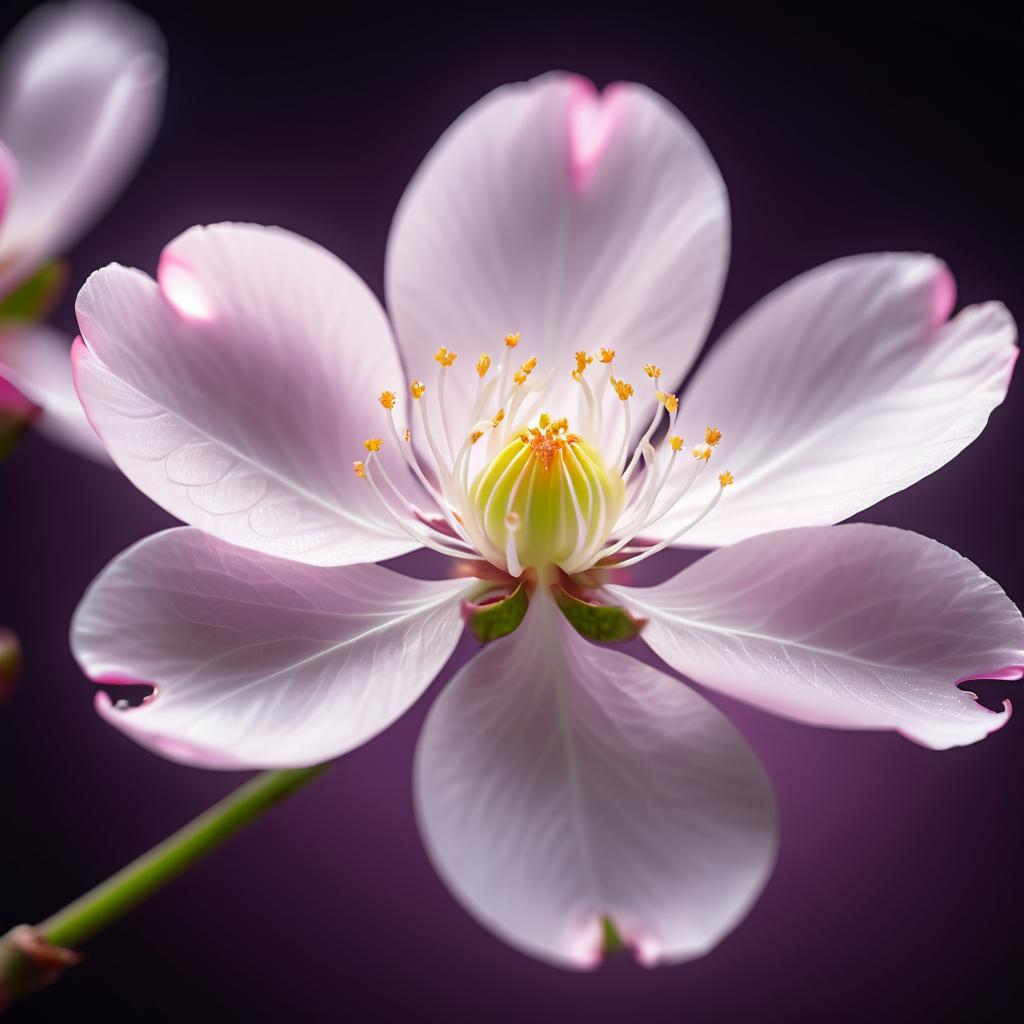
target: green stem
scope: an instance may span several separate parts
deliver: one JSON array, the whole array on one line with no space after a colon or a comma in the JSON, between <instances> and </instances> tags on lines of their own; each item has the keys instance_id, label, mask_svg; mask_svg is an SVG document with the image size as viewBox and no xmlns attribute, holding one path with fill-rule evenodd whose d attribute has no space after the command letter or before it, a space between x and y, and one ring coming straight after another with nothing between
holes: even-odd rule
<instances>
[{"instance_id":1,"label":"green stem","mask_svg":"<svg viewBox=\"0 0 1024 1024\"><path fill-rule=\"evenodd\" d=\"M105 881L38 925L36 930L53 946L76 948L113 923L175 879L252 821L323 773L330 764L321 764L309 768L267 771L250 780L168 838Z\"/></svg>"}]
</instances>

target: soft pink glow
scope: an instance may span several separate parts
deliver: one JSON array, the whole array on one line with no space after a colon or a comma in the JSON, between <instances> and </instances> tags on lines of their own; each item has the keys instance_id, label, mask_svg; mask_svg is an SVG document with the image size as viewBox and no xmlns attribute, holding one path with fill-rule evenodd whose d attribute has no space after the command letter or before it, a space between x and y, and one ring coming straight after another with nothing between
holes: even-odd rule
<instances>
[{"instance_id":1,"label":"soft pink glow","mask_svg":"<svg viewBox=\"0 0 1024 1024\"><path fill-rule=\"evenodd\" d=\"M577 78L575 89L569 101L567 110L570 157L570 178L573 191L578 194L584 191L601 159L607 150L612 137L621 117L623 106L624 91L621 85L611 85L600 95L589 79Z\"/></svg>"},{"instance_id":2,"label":"soft pink glow","mask_svg":"<svg viewBox=\"0 0 1024 1024\"><path fill-rule=\"evenodd\" d=\"M1014 372L1020 353L1020 348L1014 345L1008 361L1005 385L1008 388L1012 380Z\"/></svg>"},{"instance_id":3,"label":"soft pink glow","mask_svg":"<svg viewBox=\"0 0 1024 1024\"><path fill-rule=\"evenodd\" d=\"M212 303L206 291L192 269L171 253L166 251L162 254L158 269L158 282L167 300L178 313L187 320L206 322L213 320L215 315Z\"/></svg>"},{"instance_id":4,"label":"soft pink glow","mask_svg":"<svg viewBox=\"0 0 1024 1024\"><path fill-rule=\"evenodd\" d=\"M937 326L947 321L955 305L956 293L956 283L950 271L944 265L940 270L936 282L933 300L932 325Z\"/></svg>"},{"instance_id":5,"label":"soft pink glow","mask_svg":"<svg viewBox=\"0 0 1024 1024\"><path fill-rule=\"evenodd\" d=\"M40 415L41 409L31 401L11 383L0 375L0 415L21 419L29 424ZM0 349L0 373L3 373L2 354L2 349Z\"/></svg>"},{"instance_id":6,"label":"soft pink glow","mask_svg":"<svg viewBox=\"0 0 1024 1024\"><path fill-rule=\"evenodd\" d=\"M634 937L630 944L636 960L642 967L652 968L657 966L661 955L661 947L655 940L649 937Z\"/></svg>"},{"instance_id":7,"label":"soft pink glow","mask_svg":"<svg viewBox=\"0 0 1024 1024\"><path fill-rule=\"evenodd\" d=\"M601 920L597 919L591 924L578 930L569 937L567 944L567 952L569 960L581 970L592 970L599 966L603 959L603 928Z\"/></svg>"}]
</instances>

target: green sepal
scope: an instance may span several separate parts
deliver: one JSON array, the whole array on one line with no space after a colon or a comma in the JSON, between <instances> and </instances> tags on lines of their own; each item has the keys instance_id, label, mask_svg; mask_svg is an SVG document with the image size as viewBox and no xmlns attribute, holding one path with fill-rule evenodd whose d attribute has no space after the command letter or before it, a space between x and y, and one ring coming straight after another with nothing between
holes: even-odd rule
<instances>
[{"instance_id":1,"label":"green sepal","mask_svg":"<svg viewBox=\"0 0 1024 1024\"><path fill-rule=\"evenodd\" d=\"M0 329L20 326L42 320L51 310L67 279L67 264L62 261L53 261L46 264L0 301Z\"/></svg>"},{"instance_id":2,"label":"green sepal","mask_svg":"<svg viewBox=\"0 0 1024 1024\"><path fill-rule=\"evenodd\" d=\"M623 953L627 948L616 926L610 917L606 915L601 918L602 934L602 952L605 957Z\"/></svg>"},{"instance_id":3,"label":"green sepal","mask_svg":"<svg viewBox=\"0 0 1024 1024\"><path fill-rule=\"evenodd\" d=\"M521 580L513 591L499 600L483 604L463 602L463 616L470 631L479 642L484 644L512 633L522 622L527 610L529 600L524 583Z\"/></svg>"},{"instance_id":4,"label":"green sepal","mask_svg":"<svg viewBox=\"0 0 1024 1024\"><path fill-rule=\"evenodd\" d=\"M618 606L596 604L574 597L558 584L552 588L557 605L570 623L583 637L598 643L609 644L625 642L637 636L646 623L645 619L637 619L625 609Z\"/></svg>"}]
</instances>

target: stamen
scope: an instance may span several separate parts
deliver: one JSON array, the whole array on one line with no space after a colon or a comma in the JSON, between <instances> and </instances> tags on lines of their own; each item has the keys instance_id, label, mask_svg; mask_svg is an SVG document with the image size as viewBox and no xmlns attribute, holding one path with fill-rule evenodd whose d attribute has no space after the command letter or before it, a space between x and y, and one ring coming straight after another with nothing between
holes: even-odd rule
<instances>
[{"instance_id":1,"label":"stamen","mask_svg":"<svg viewBox=\"0 0 1024 1024\"><path fill-rule=\"evenodd\" d=\"M623 403L624 411L623 436L619 452L613 464L616 470L621 473L625 460L631 429L631 418L628 400L634 393L633 386L613 376L610 378L613 389Z\"/></svg>"},{"instance_id":2,"label":"stamen","mask_svg":"<svg viewBox=\"0 0 1024 1024\"><path fill-rule=\"evenodd\" d=\"M442 515L452 524L452 517L448 502L426 476L415 455L415 451L411 445L411 429L407 426L402 433L402 437L407 444L400 444L397 426L394 417L394 402L390 405L385 405L388 415L389 426L396 445L401 452L406 463L438 508ZM385 391L383 395L394 394Z\"/></svg>"},{"instance_id":3,"label":"stamen","mask_svg":"<svg viewBox=\"0 0 1024 1024\"><path fill-rule=\"evenodd\" d=\"M364 461L355 461L353 464L353 470L358 477L365 478L366 474L366 469Z\"/></svg>"},{"instance_id":4,"label":"stamen","mask_svg":"<svg viewBox=\"0 0 1024 1024\"><path fill-rule=\"evenodd\" d=\"M521 338L521 332L516 332L505 335L504 342L507 348L512 349L516 347L519 343Z\"/></svg>"},{"instance_id":5,"label":"stamen","mask_svg":"<svg viewBox=\"0 0 1024 1024\"><path fill-rule=\"evenodd\" d=\"M537 357L532 357L521 365L520 369L513 378L517 386L521 386L525 383L529 376L535 368L537 364Z\"/></svg>"},{"instance_id":6,"label":"stamen","mask_svg":"<svg viewBox=\"0 0 1024 1024\"><path fill-rule=\"evenodd\" d=\"M413 380L410 384L410 388L409 388L411 396L414 400L419 400L426 390L426 385L422 382L418 380Z\"/></svg>"},{"instance_id":7,"label":"stamen","mask_svg":"<svg viewBox=\"0 0 1024 1024\"><path fill-rule=\"evenodd\" d=\"M603 347L601 347L599 351L599 361L605 364L611 364L616 355L615 350Z\"/></svg>"},{"instance_id":8,"label":"stamen","mask_svg":"<svg viewBox=\"0 0 1024 1024\"><path fill-rule=\"evenodd\" d=\"M716 428L710 426L706 428L705 435L705 443L709 446L714 447L719 443L722 437L721 431Z\"/></svg>"},{"instance_id":9,"label":"stamen","mask_svg":"<svg viewBox=\"0 0 1024 1024\"><path fill-rule=\"evenodd\" d=\"M684 438L678 435L674 435L668 438L669 444L673 452L679 452L684 444Z\"/></svg>"},{"instance_id":10,"label":"stamen","mask_svg":"<svg viewBox=\"0 0 1024 1024\"><path fill-rule=\"evenodd\" d=\"M482 354L477 361L475 368L477 373L480 378L484 377L488 371L491 364L491 357L487 354Z\"/></svg>"},{"instance_id":11,"label":"stamen","mask_svg":"<svg viewBox=\"0 0 1024 1024\"><path fill-rule=\"evenodd\" d=\"M386 390L381 392L379 397L379 401L382 407L387 410L391 410L395 407L396 396L394 392Z\"/></svg>"},{"instance_id":12,"label":"stamen","mask_svg":"<svg viewBox=\"0 0 1024 1024\"><path fill-rule=\"evenodd\" d=\"M446 405L444 396L446 376L445 371L452 366L458 355L441 346L435 354L435 360L439 363L437 382L437 401L438 409L441 420L441 434L445 442L445 447L448 454L449 460L453 460L454 447L451 438L448 421L446 415Z\"/></svg>"},{"instance_id":13,"label":"stamen","mask_svg":"<svg viewBox=\"0 0 1024 1024\"><path fill-rule=\"evenodd\" d=\"M651 364L646 364L644 370L655 382L655 396L659 404L656 408L650 424L637 445L623 475L624 481L628 482L644 448L648 444L660 421L663 408L668 410L671 400L674 404L674 408L678 406L678 402L674 395L670 395L657 389L657 380L661 374L661 369ZM670 421L670 431L672 425Z\"/></svg>"},{"instance_id":14,"label":"stamen","mask_svg":"<svg viewBox=\"0 0 1024 1024\"><path fill-rule=\"evenodd\" d=\"M380 451L382 446L382 440L379 438L372 438L364 440L363 444L367 451L372 453Z\"/></svg>"},{"instance_id":15,"label":"stamen","mask_svg":"<svg viewBox=\"0 0 1024 1024\"><path fill-rule=\"evenodd\" d=\"M668 538L656 544L637 555L615 564L615 568L624 568L634 565L663 550L701 522L715 507L720 500L725 488L733 482L731 474L723 473L720 478L720 486L709 503L701 513Z\"/></svg>"},{"instance_id":16,"label":"stamen","mask_svg":"<svg viewBox=\"0 0 1024 1024\"><path fill-rule=\"evenodd\" d=\"M372 454L363 465L363 473L356 473L366 480L386 512L395 524L405 533L418 543L440 553L463 559L482 560L476 553L470 550L450 546L448 538L429 527L424 528L429 534L416 529L393 509L380 490L370 471L370 466L373 461ZM382 476L398 497L402 500L413 516L417 511L404 499L381 466Z\"/></svg>"},{"instance_id":17,"label":"stamen","mask_svg":"<svg viewBox=\"0 0 1024 1024\"><path fill-rule=\"evenodd\" d=\"M593 356L584 351L577 351L575 354L576 364L576 368L572 373L573 379L580 383L587 367L593 362Z\"/></svg>"},{"instance_id":18,"label":"stamen","mask_svg":"<svg viewBox=\"0 0 1024 1024\"><path fill-rule=\"evenodd\" d=\"M634 389L631 385L620 379L616 379L612 376L611 383L618 397L625 403L634 393Z\"/></svg>"},{"instance_id":19,"label":"stamen","mask_svg":"<svg viewBox=\"0 0 1024 1024\"><path fill-rule=\"evenodd\" d=\"M697 446L692 449L692 455L697 460L702 460L706 463L709 461L712 454L712 447L706 444L702 446Z\"/></svg>"}]
</instances>

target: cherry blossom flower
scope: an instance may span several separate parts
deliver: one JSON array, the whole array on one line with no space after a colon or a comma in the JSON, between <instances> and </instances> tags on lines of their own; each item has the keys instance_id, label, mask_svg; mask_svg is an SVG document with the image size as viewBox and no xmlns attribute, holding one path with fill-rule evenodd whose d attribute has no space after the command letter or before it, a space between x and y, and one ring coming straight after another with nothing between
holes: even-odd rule
<instances>
[{"instance_id":1,"label":"cherry blossom flower","mask_svg":"<svg viewBox=\"0 0 1024 1024\"><path fill-rule=\"evenodd\" d=\"M65 276L53 262L89 227L127 182L153 137L163 108L165 69L163 40L153 23L130 8L104 0L76 0L70 3L47 3L37 8L17 26L0 51L0 377L6 382L0 393L0 436L10 439L31 421L52 439L105 462L106 456L89 427L73 389L68 362L68 338L56 330L33 322L46 312Z\"/></svg>"},{"instance_id":2,"label":"cherry blossom flower","mask_svg":"<svg viewBox=\"0 0 1024 1024\"><path fill-rule=\"evenodd\" d=\"M92 275L80 295L73 361L78 395L112 459L141 490L188 525L145 539L114 560L89 589L72 624L72 647L86 674L101 684L149 682L156 692L137 708L96 693L98 713L141 744L175 761L212 768L303 766L339 756L383 730L424 694L468 627L485 645L442 690L427 717L414 765L417 814L429 854L451 891L479 920L518 949L563 967L592 967L618 941L646 964L680 962L706 952L743 917L770 875L778 839L773 789L754 752L719 711L680 680L609 645L639 633L668 666L696 682L797 720L840 728L891 729L934 749L975 742L1005 723L956 684L975 677L1019 678L1024 660L1024 620L999 587L959 554L908 531L837 523L942 466L973 440L1004 396L1016 353L1014 322L999 303L967 308L952 319L953 278L937 258L915 254L858 255L811 271L764 299L717 343L683 395L671 389L691 367L716 308L728 257L726 189L699 136L674 108L641 85L617 85L598 95L586 80L556 73L490 93L447 130L411 182L395 217L386 258L389 319L368 287L331 253L282 229L230 224L189 230L164 249L156 278L114 264ZM657 587L630 585L630 567L674 544L718 548ZM417 579L375 564L424 546L447 556L457 568L448 579Z\"/></svg>"}]
</instances>

